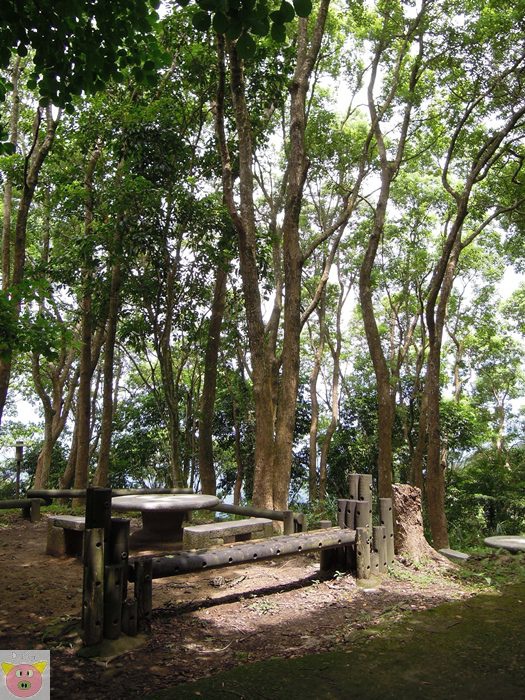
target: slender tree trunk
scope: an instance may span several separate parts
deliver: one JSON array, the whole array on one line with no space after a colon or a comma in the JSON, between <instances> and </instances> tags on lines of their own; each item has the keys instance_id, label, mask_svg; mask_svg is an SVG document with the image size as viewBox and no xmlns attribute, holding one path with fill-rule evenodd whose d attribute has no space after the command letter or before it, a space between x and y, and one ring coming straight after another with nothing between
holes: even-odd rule
<instances>
[{"instance_id":1,"label":"slender tree trunk","mask_svg":"<svg viewBox=\"0 0 525 700\"><path fill-rule=\"evenodd\" d=\"M373 228L361 267L359 279L359 294L366 337L374 369L376 380L378 404L378 476L379 496L385 498L391 498L392 490L392 433L394 417L391 390L391 380L389 368L381 346L381 339L375 316L372 292L372 273L381 235L384 228L387 202L389 198L392 173L389 168L383 171L381 189L375 213Z\"/></svg>"},{"instance_id":2,"label":"slender tree trunk","mask_svg":"<svg viewBox=\"0 0 525 700\"><path fill-rule=\"evenodd\" d=\"M233 396L232 411L233 415L235 447L235 456L237 468L234 488L233 499L234 504L237 505L240 503L244 473L245 472L241 445L241 432L239 422L238 410L235 398Z\"/></svg>"},{"instance_id":3,"label":"slender tree trunk","mask_svg":"<svg viewBox=\"0 0 525 700\"><path fill-rule=\"evenodd\" d=\"M199 467L202 489L204 493L216 495L216 478L213 455L213 425L217 378L217 372L221 330L224 313L226 297L226 287L228 271L219 266L217 269L205 356L204 375L199 426Z\"/></svg>"},{"instance_id":4,"label":"slender tree trunk","mask_svg":"<svg viewBox=\"0 0 525 700\"><path fill-rule=\"evenodd\" d=\"M11 251L12 243L11 239L12 207L12 193L13 187L11 179L8 174L5 178L3 204L2 241L2 290L5 291L9 288L11 280ZM11 108L9 135L9 142L15 149L18 142L18 127L20 108L20 101L18 85L19 81L21 57L17 57L13 66L11 78L12 87L11 94L12 103Z\"/></svg>"},{"instance_id":5,"label":"slender tree trunk","mask_svg":"<svg viewBox=\"0 0 525 700\"><path fill-rule=\"evenodd\" d=\"M346 296L344 286L341 277L340 271L338 265L339 277L339 294L336 313L336 337L335 346L331 346L333 362L332 380L331 403L331 417L329 425L324 436L321 452L319 490L319 499L323 501L326 497L327 476L328 466L328 458L332 439L339 422L340 377L341 373L340 362L342 347L342 343L341 320L343 307Z\"/></svg>"},{"instance_id":6,"label":"slender tree trunk","mask_svg":"<svg viewBox=\"0 0 525 700\"><path fill-rule=\"evenodd\" d=\"M426 320L429 336L429 352L425 384L425 391L427 398L427 418L428 434L426 490L429 520L434 548L439 549L449 547L447 519L445 512L445 476L441 458L440 419L440 394L441 346L447 307L453 285L455 271L461 248L461 227L467 212L466 201L461 206L448 238L449 246L445 246L438 268L443 274L436 273L433 278L426 310Z\"/></svg>"},{"instance_id":7,"label":"slender tree trunk","mask_svg":"<svg viewBox=\"0 0 525 700\"><path fill-rule=\"evenodd\" d=\"M84 260L81 308L81 337L80 378L77 401L77 413L76 420L77 424L76 459L74 481L74 489L85 489L88 484L88 477L90 450L91 424L91 383L94 367L92 360L93 319L92 306L92 289L93 281L92 264L90 259ZM90 240L93 234L94 207L93 180L96 166L101 154L98 145L89 156L84 183L86 195L84 227L86 239Z\"/></svg>"},{"instance_id":8,"label":"slender tree trunk","mask_svg":"<svg viewBox=\"0 0 525 700\"><path fill-rule=\"evenodd\" d=\"M309 435L309 501L312 502L319 498L318 477L317 472L319 403L317 393L317 385L321 367L321 363L324 351L325 333L325 303L326 295L324 289L317 311L319 322L319 342L315 355L310 378L310 387L311 417Z\"/></svg>"},{"instance_id":9,"label":"slender tree trunk","mask_svg":"<svg viewBox=\"0 0 525 700\"><path fill-rule=\"evenodd\" d=\"M8 294L11 305L11 314L10 323L14 336L21 311L23 296L22 283L24 279L26 252L26 239L28 218L41 169L53 143L60 116L54 121L49 107L46 111L47 128L44 137L40 133L41 119L41 112L40 107L36 113L32 148L25 160L24 177L22 192L18 208L15 229L12 270L9 287L3 289ZM15 336L5 351L0 357L0 425L2 420L11 375L12 363L15 351Z\"/></svg>"},{"instance_id":10,"label":"slender tree trunk","mask_svg":"<svg viewBox=\"0 0 525 700\"><path fill-rule=\"evenodd\" d=\"M108 482L110 453L113 428L114 406L114 381L115 347L120 306L121 268L121 255L122 233L121 229L124 222L119 219L114 236L114 260L111 277L109 297L108 317L106 335L104 345L103 388L103 399L101 425L100 444L97 467L93 481L94 486L107 486Z\"/></svg>"}]
</instances>

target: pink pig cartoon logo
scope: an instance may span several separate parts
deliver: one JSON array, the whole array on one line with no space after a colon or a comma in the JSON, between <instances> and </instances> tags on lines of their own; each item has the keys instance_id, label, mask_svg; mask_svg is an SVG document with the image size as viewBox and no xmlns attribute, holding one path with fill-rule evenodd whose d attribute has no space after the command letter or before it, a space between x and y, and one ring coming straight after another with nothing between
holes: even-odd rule
<instances>
[{"instance_id":1,"label":"pink pig cartoon logo","mask_svg":"<svg viewBox=\"0 0 525 700\"><path fill-rule=\"evenodd\" d=\"M39 662L32 664L20 664L2 663L1 665L5 675L5 679L7 688L13 696L21 698L26 698L34 696L39 691L42 686L42 674L47 664L46 662Z\"/></svg>"}]
</instances>

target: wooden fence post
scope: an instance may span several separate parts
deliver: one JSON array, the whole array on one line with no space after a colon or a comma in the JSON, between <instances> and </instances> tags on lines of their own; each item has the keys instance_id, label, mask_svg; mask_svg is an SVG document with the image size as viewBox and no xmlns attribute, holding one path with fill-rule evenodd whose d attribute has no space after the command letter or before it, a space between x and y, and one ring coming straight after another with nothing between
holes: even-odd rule
<instances>
[{"instance_id":1,"label":"wooden fence post","mask_svg":"<svg viewBox=\"0 0 525 700\"><path fill-rule=\"evenodd\" d=\"M373 544L374 550L377 554L378 558L378 573L385 573L387 570L387 559L386 536L386 530L385 526L373 526Z\"/></svg>"},{"instance_id":2,"label":"wooden fence post","mask_svg":"<svg viewBox=\"0 0 525 700\"><path fill-rule=\"evenodd\" d=\"M392 506L392 499L388 498L379 498L380 506L380 519L381 525L385 526L387 561L387 565L391 565L395 562L394 549L393 513Z\"/></svg>"},{"instance_id":3,"label":"wooden fence post","mask_svg":"<svg viewBox=\"0 0 525 700\"><path fill-rule=\"evenodd\" d=\"M292 510L284 511L284 526L283 530L285 535L293 534L295 526L294 523L294 514Z\"/></svg>"},{"instance_id":4,"label":"wooden fence post","mask_svg":"<svg viewBox=\"0 0 525 700\"><path fill-rule=\"evenodd\" d=\"M139 632L149 630L151 622L152 600L152 565L153 563L151 559L138 560L135 564L135 598L137 602L137 628Z\"/></svg>"},{"instance_id":5,"label":"wooden fence post","mask_svg":"<svg viewBox=\"0 0 525 700\"><path fill-rule=\"evenodd\" d=\"M369 579L371 570L370 553L370 539L367 527L358 527L356 531L356 571L358 579Z\"/></svg>"},{"instance_id":6,"label":"wooden fence post","mask_svg":"<svg viewBox=\"0 0 525 700\"><path fill-rule=\"evenodd\" d=\"M107 588L105 581L105 568L111 520L111 489L95 488L88 488L86 494L86 506L83 561L84 565L83 577L82 616L83 639L86 646L97 644L102 640L104 633L104 589Z\"/></svg>"},{"instance_id":7,"label":"wooden fence post","mask_svg":"<svg viewBox=\"0 0 525 700\"><path fill-rule=\"evenodd\" d=\"M84 566L82 608L83 641L86 646L97 644L102 641L103 635L104 603L104 528L91 528L84 531Z\"/></svg>"},{"instance_id":8,"label":"wooden fence post","mask_svg":"<svg viewBox=\"0 0 525 700\"><path fill-rule=\"evenodd\" d=\"M349 490L349 500L358 500L359 496L359 484L360 476L359 474L351 473L348 478Z\"/></svg>"}]
</instances>

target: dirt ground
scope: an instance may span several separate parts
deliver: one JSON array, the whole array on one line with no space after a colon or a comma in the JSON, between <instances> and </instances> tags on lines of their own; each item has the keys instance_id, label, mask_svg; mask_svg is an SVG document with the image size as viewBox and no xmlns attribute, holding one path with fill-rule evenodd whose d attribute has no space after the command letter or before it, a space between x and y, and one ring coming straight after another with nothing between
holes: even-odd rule
<instances>
[{"instance_id":1,"label":"dirt ground","mask_svg":"<svg viewBox=\"0 0 525 700\"><path fill-rule=\"evenodd\" d=\"M154 581L152 630L140 647L109 658L88 659L77 656L80 645L78 628L82 589L82 567L80 561L70 558L55 558L45 554L46 518L34 525L16 516L0 526L0 579L2 588L0 614L0 649L51 649L51 682L53 699L92 698L96 700L144 697L151 692L258 660L301 656L309 653L332 650L350 644L355 631L403 616L406 612L431 608L445 601L464 598L470 595L469 590L437 571L429 572L398 564L396 576L359 586L351 575L337 575L329 580L320 580L318 556L307 555L204 572Z\"/></svg>"}]
</instances>

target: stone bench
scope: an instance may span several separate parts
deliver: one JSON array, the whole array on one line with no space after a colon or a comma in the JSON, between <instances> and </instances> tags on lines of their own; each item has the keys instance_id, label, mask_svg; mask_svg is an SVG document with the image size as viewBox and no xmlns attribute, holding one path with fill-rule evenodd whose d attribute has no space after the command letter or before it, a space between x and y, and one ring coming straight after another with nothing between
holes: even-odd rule
<instances>
[{"instance_id":1,"label":"stone bench","mask_svg":"<svg viewBox=\"0 0 525 700\"><path fill-rule=\"evenodd\" d=\"M211 547L217 545L271 537L274 533L271 519L254 517L235 521L226 521L185 527L183 531L183 549L199 549Z\"/></svg>"},{"instance_id":2,"label":"stone bench","mask_svg":"<svg viewBox=\"0 0 525 700\"><path fill-rule=\"evenodd\" d=\"M443 548L438 550L438 551L450 560L457 562L462 562L466 561L471 557L466 553L455 550L447 548Z\"/></svg>"},{"instance_id":3,"label":"stone bench","mask_svg":"<svg viewBox=\"0 0 525 700\"><path fill-rule=\"evenodd\" d=\"M85 520L84 516L56 515L58 516L48 516L48 527L47 536L46 553L53 556L82 556L83 542L83 535L85 527Z\"/></svg>"}]
</instances>

